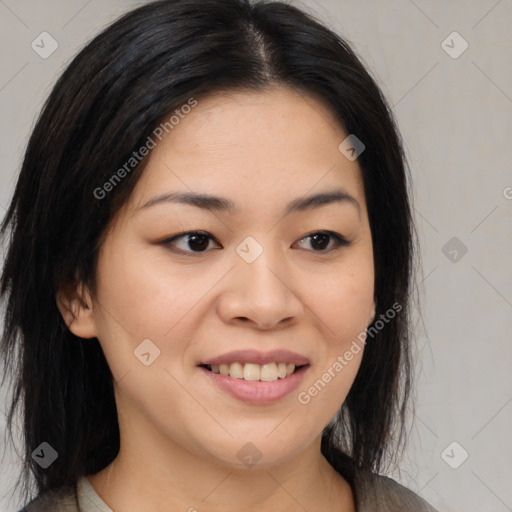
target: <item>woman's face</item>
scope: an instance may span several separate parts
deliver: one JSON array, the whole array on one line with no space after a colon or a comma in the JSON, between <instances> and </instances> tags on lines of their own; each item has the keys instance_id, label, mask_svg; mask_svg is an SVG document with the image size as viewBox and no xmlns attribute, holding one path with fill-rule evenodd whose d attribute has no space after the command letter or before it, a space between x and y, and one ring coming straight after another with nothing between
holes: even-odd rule
<instances>
[{"instance_id":1,"label":"woman's face","mask_svg":"<svg viewBox=\"0 0 512 512\"><path fill-rule=\"evenodd\" d=\"M362 334L373 319L374 275L371 236L360 168L337 148L347 135L327 108L316 100L282 88L262 93L237 92L199 99L197 105L158 142L130 199L119 214L100 251L97 274L99 291L89 313L87 327L71 324L81 337L98 337L114 377L122 446L142 444L144 453L189 453L234 468L257 462L263 468L295 457L312 445L344 401L361 363ZM171 194L201 194L225 198L221 201L186 203L171 200ZM228 355L224 363L242 363L211 369L235 375L215 374L200 365ZM341 200L304 202L309 196L339 192ZM282 378L287 367L276 363L308 364L294 376ZM341 235L349 241L340 245L326 231ZM181 234L191 231L202 231L196 238ZM298 201L303 207L288 208Z\"/></svg>"}]
</instances>

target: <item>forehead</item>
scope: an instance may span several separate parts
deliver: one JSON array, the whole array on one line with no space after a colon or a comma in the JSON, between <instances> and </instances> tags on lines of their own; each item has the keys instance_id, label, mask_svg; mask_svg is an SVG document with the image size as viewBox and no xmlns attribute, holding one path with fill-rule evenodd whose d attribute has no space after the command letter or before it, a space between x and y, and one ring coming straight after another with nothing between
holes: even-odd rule
<instances>
[{"instance_id":1,"label":"forehead","mask_svg":"<svg viewBox=\"0 0 512 512\"><path fill-rule=\"evenodd\" d=\"M243 206L259 208L276 204L282 205L300 196L340 187L363 203L361 173L357 161L350 161L337 148L348 135L331 110L322 101L291 89L277 88L261 92L224 92L197 99L196 106L185 114L156 142L156 146L151 152L148 163L132 195L132 209L138 208L155 195L173 192L196 192L232 198L238 214Z\"/></svg>"}]
</instances>

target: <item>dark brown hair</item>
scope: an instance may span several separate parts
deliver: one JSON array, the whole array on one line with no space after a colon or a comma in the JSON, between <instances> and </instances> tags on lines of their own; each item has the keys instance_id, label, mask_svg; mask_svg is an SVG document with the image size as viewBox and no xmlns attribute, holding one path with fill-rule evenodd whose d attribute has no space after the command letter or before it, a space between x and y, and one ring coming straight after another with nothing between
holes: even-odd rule
<instances>
[{"instance_id":1,"label":"dark brown hair","mask_svg":"<svg viewBox=\"0 0 512 512\"><path fill-rule=\"evenodd\" d=\"M349 134L354 134L367 146L357 159L362 170L374 251L376 321L397 302L402 311L374 335L366 346L359 372L337 416L323 431L322 453L340 473L348 460L359 467L379 472L394 441L402 441L411 380L409 312L414 233L409 202L406 161L393 115L377 84L346 42L314 17L286 3L243 0L168 0L151 2L126 14L99 34L73 59L52 90L29 140L15 192L0 232L7 247L0 286L5 312L0 356L13 387L7 424L11 432L16 410L22 408L24 496L30 493L29 479L34 476L37 492L77 483L78 476L99 472L117 456L120 442L112 375L97 339L82 341L68 330L56 305L56 290L66 285L84 282L94 291L97 254L107 227L130 195L144 168L145 159L117 186L101 200L93 193L144 144L161 119L191 99L220 91L241 90L263 91L269 87L284 86L322 99ZM42 469L30 455L45 440L60 454L50 468Z\"/></svg>"}]
</instances>

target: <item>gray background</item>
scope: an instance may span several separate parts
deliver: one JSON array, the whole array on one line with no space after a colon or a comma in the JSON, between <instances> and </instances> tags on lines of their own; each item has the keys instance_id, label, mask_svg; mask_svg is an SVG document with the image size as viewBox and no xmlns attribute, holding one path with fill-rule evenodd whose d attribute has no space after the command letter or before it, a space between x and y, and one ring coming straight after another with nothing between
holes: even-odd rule
<instances>
[{"instance_id":1,"label":"gray background","mask_svg":"<svg viewBox=\"0 0 512 512\"><path fill-rule=\"evenodd\" d=\"M512 289L511 253L512 239L512 65L510 53L512 46L512 1L371 0L314 0L294 3L318 15L333 29L348 39L378 80L396 113L414 178L415 211L422 249L422 274L419 278L425 327L418 332L416 418L401 470L391 475L417 492L442 511L512 512L512 427L512 377L511 373ZM5 215L28 135L52 84L81 46L118 15L141 2L115 0L63 1L0 0L0 104L2 116L0 126L0 216ZM9 494L19 467L14 454L8 450L1 461L0 480L0 510L14 512L18 503ZM44 60L30 46L43 30L49 32L59 45L53 54ZM457 36L449 36L455 30L470 46L459 56L465 42ZM5 422L0 414L0 433L2 441ZM0 409L5 410L5 401L0 394ZM470 455L461 465L465 451Z\"/></svg>"}]
</instances>

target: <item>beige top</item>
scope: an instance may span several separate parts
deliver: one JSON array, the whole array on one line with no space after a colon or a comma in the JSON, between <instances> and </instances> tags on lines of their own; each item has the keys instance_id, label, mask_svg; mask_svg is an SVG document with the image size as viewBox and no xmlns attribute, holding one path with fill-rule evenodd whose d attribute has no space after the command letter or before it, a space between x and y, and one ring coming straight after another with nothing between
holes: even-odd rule
<instances>
[{"instance_id":1,"label":"beige top","mask_svg":"<svg viewBox=\"0 0 512 512\"><path fill-rule=\"evenodd\" d=\"M438 512L423 499L412 491L399 484L391 478L366 472L356 472L353 490L355 495L357 512ZM114 512L98 495L86 477L81 477L78 481L76 487L63 487L51 490L38 496L19 512Z\"/></svg>"},{"instance_id":2,"label":"beige top","mask_svg":"<svg viewBox=\"0 0 512 512\"><path fill-rule=\"evenodd\" d=\"M111 508L109 508L99 496L94 489L86 477L81 477L77 483L77 491L79 508L81 512L113 512Z\"/></svg>"}]
</instances>

